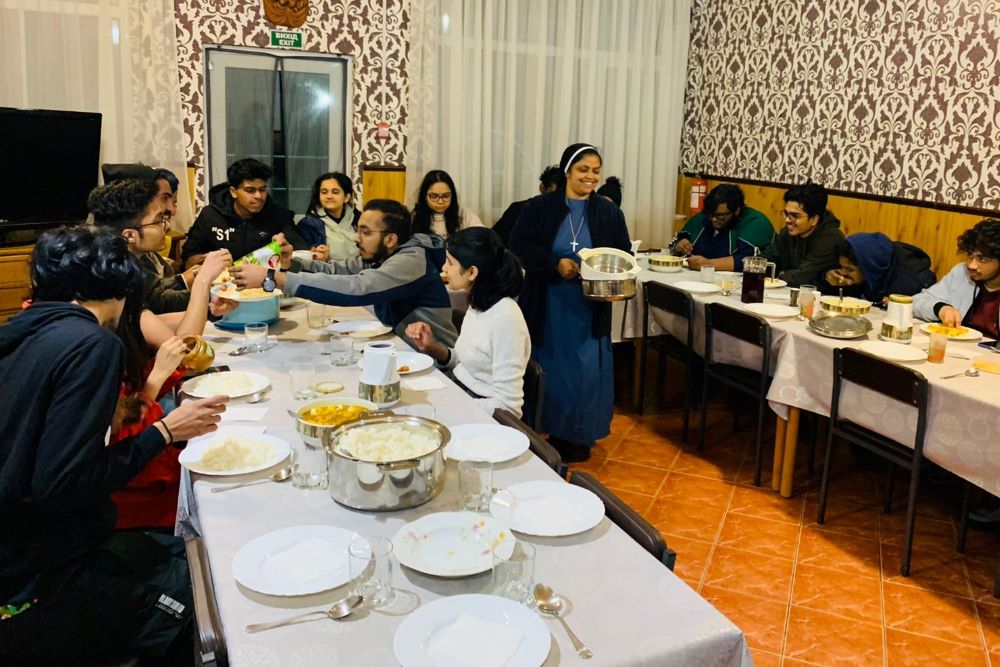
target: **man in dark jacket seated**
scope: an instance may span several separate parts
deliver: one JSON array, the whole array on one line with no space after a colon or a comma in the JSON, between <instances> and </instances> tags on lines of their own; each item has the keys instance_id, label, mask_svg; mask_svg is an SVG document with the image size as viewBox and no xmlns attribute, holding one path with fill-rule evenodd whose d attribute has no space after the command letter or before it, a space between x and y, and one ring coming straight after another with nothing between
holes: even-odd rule
<instances>
[{"instance_id":1,"label":"man in dark jacket seated","mask_svg":"<svg viewBox=\"0 0 1000 667\"><path fill-rule=\"evenodd\" d=\"M209 205L201 210L191 228L182 250L182 260L186 268L203 262L206 254L214 250L227 249L235 260L269 244L274 235L281 233L296 250L307 250L311 247L296 231L293 212L274 203L268 196L268 183L273 173L271 167L257 160L248 158L232 163L227 170L227 182L212 187L209 192Z\"/></svg>"},{"instance_id":2,"label":"man in dark jacket seated","mask_svg":"<svg viewBox=\"0 0 1000 667\"><path fill-rule=\"evenodd\" d=\"M877 232L852 234L835 247L840 267L825 271L818 284L821 291L826 294L837 293L843 287L845 295L860 297L883 306L890 294L914 295L937 282L936 275L931 269L931 258L921 249L905 243L891 241L886 235Z\"/></svg>"},{"instance_id":3,"label":"man in dark jacket seated","mask_svg":"<svg viewBox=\"0 0 1000 667\"><path fill-rule=\"evenodd\" d=\"M137 435L107 447L109 431L122 383L123 344L114 332L127 294L140 291L143 277L123 238L112 232L81 227L46 233L37 242L31 262L32 304L0 328L0 381L4 409L0 411L0 664L51 664L67 660L90 661L105 654L127 652L149 658L191 658L192 597L183 543L179 538L135 532L114 534L116 512L109 495L122 487L167 445L215 430L227 398L218 396L186 403Z\"/></svg>"}]
</instances>

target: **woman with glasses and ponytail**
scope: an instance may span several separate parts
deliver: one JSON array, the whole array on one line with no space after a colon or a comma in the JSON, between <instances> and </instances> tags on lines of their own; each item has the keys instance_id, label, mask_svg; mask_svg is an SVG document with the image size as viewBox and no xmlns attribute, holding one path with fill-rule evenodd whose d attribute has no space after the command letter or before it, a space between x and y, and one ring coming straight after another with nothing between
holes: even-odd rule
<instances>
[{"instance_id":1,"label":"woman with glasses and ponytail","mask_svg":"<svg viewBox=\"0 0 1000 667\"><path fill-rule=\"evenodd\" d=\"M441 367L452 370L454 378L471 394L479 398L481 406L489 415L499 408L521 416L523 399L523 380L531 349L527 325L515 299L520 292L523 281L521 265L513 253L506 249L496 232L485 228L471 228L458 231L447 239L444 271L452 288L468 291L469 307L454 348L449 348L436 340L427 322L417 322L407 326L406 333L417 349L432 356Z\"/></svg>"},{"instance_id":2,"label":"woman with glasses and ponytail","mask_svg":"<svg viewBox=\"0 0 1000 667\"><path fill-rule=\"evenodd\" d=\"M519 302L531 334L532 355L546 373L547 382L541 427L566 461L587 460L595 443L609 434L613 408L613 364L611 340L611 303L586 300L582 292L579 249L609 247L630 252L630 241L623 214L613 202L594 193L601 178L602 158L596 147L578 142L565 149L560 160L561 184L555 191L530 200L511 232L510 247L526 267L525 287Z\"/></svg>"},{"instance_id":3,"label":"woman with glasses and ponytail","mask_svg":"<svg viewBox=\"0 0 1000 667\"><path fill-rule=\"evenodd\" d=\"M431 170L425 176L420 186L417 200L413 210L413 233L435 234L445 239L460 230L475 227L484 227L482 220L474 213L460 205L454 182L450 175L442 170Z\"/></svg>"}]
</instances>

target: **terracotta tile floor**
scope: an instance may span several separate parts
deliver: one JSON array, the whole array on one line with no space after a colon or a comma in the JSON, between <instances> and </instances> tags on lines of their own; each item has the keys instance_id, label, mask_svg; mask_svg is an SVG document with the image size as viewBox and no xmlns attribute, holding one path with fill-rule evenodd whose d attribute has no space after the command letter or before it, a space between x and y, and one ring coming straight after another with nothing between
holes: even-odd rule
<instances>
[{"instance_id":1,"label":"terracotta tile floor","mask_svg":"<svg viewBox=\"0 0 1000 667\"><path fill-rule=\"evenodd\" d=\"M726 406L716 405L710 411L705 453L696 452L698 415L692 415L691 445L681 444L681 411L671 410L641 416L617 409L610 437L599 443L591 460L571 467L593 473L659 529L677 554L676 574L743 629L758 665L1000 665L1000 600L991 596L1000 550L1000 533L969 532L967 556L956 555L957 505L955 485L922 483L911 577L899 576L907 478L901 473L895 486L899 500L891 515L881 513L881 464L852 461L849 447L840 447L845 456L836 463L825 525L815 523L823 444L818 446L816 475L807 485L803 444L795 498L784 499L770 489L770 464L773 448L773 418L765 440L764 486L753 487L753 424L748 424L734 435Z\"/></svg>"}]
</instances>

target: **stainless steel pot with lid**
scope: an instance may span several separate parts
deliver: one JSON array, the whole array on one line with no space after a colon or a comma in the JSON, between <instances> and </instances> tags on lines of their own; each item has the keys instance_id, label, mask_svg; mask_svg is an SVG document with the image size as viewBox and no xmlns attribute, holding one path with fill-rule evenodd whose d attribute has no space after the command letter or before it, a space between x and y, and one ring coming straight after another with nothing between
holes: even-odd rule
<instances>
[{"instance_id":1,"label":"stainless steel pot with lid","mask_svg":"<svg viewBox=\"0 0 1000 667\"><path fill-rule=\"evenodd\" d=\"M619 301L633 298L636 294L636 277L642 269L633 255L615 248L596 248L594 249L582 249L577 253L581 259L581 274L583 294L587 299L601 301Z\"/></svg>"},{"instance_id":2,"label":"stainless steel pot with lid","mask_svg":"<svg viewBox=\"0 0 1000 667\"><path fill-rule=\"evenodd\" d=\"M344 424L332 432L326 443L328 458L329 482L328 490L332 499L341 504L354 509L370 511L390 511L410 508L428 502L443 490L445 474L444 448L450 440L450 431L438 422L422 417L381 412ZM346 434L359 430L376 431L396 427L424 436L434 441L434 448L418 455L403 454L397 458L390 455L379 460L367 460L346 449L342 442Z\"/></svg>"}]
</instances>

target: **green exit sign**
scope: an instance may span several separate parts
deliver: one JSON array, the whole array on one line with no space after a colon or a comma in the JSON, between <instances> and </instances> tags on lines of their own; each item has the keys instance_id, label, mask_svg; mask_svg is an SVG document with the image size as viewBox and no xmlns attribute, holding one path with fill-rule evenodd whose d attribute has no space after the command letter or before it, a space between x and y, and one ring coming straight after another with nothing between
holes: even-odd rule
<instances>
[{"instance_id":1,"label":"green exit sign","mask_svg":"<svg viewBox=\"0 0 1000 667\"><path fill-rule=\"evenodd\" d=\"M301 49L303 42L303 32L293 31L270 30L271 42L271 46L276 47Z\"/></svg>"}]
</instances>

